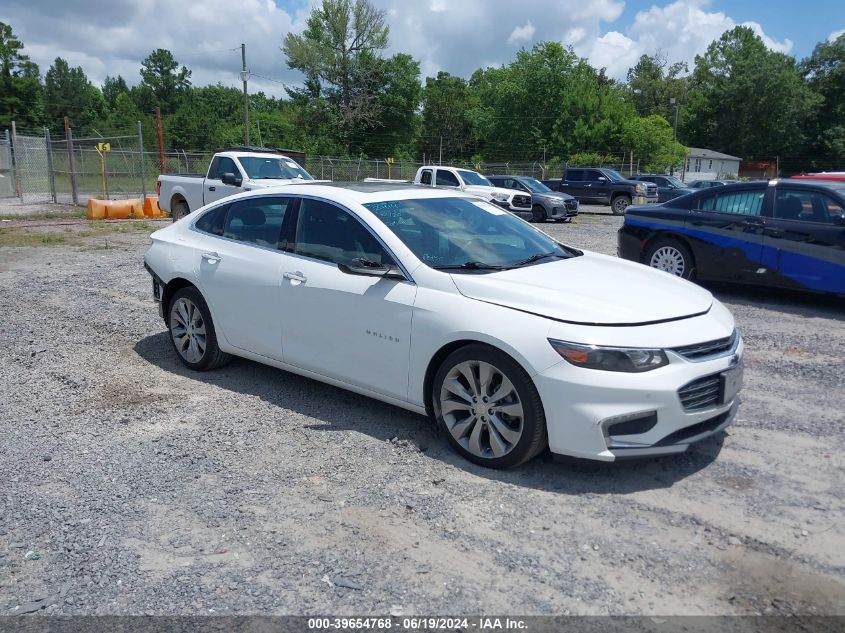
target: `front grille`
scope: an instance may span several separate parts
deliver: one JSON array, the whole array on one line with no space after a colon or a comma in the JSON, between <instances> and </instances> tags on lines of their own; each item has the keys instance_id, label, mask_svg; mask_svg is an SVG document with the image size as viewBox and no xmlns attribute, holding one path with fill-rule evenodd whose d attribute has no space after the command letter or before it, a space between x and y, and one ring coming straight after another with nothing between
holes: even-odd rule
<instances>
[{"instance_id":1,"label":"front grille","mask_svg":"<svg viewBox=\"0 0 845 633\"><path fill-rule=\"evenodd\" d=\"M713 418L709 419L679 430L665 437L653 446L666 446L681 443L685 440L692 438L703 433L710 432L722 425L731 415L731 411L726 411Z\"/></svg>"},{"instance_id":2,"label":"front grille","mask_svg":"<svg viewBox=\"0 0 845 633\"><path fill-rule=\"evenodd\" d=\"M519 207L531 207L531 197L523 195L515 195L513 198L513 205Z\"/></svg>"},{"instance_id":3,"label":"front grille","mask_svg":"<svg viewBox=\"0 0 845 633\"><path fill-rule=\"evenodd\" d=\"M721 386L721 382L720 373L697 379L680 388L678 393L682 406L685 411L695 411L710 408L719 405Z\"/></svg>"},{"instance_id":4,"label":"front grille","mask_svg":"<svg viewBox=\"0 0 845 633\"><path fill-rule=\"evenodd\" d=\"M646 191L647 191L647 196L654 196L658 195L658 190L657 185L652 183L648 183Z\"/></svg>"},{"instance_id":5,"label":"front grille","mask_svg":"<svg viewBox=\"0 0 845 633\"><path fill-rule=\"evenodd\" d=\"M573 198L565 200L565 208L569 210L578 210L578 203L577 199Z\"/></svg>"},{"instance_id":6,"label":"front grille","mask_svg":"<svg viewBox=\"0 0 845 633\"><path fill-rule=\"evenodd\" d=\"M726 354L733 349L737 335L735 329L731 336L724 338L696 344L674 348L671 350L690 360L698 360L709 357Z\"/></svg>"}]
</instances>

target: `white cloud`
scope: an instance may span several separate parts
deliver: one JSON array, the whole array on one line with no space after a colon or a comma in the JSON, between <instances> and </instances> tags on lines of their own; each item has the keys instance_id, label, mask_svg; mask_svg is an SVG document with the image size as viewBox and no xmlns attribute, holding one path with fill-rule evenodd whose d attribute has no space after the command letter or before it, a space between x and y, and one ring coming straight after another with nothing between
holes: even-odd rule
<instances>
[{"instance_id":1,"label":"white cloud","mask_svg":"<svg viewBox=\"0 0 845 633\"><path fill-rule=\"evenodd\" d=\"M508 38L508 43L512 44L530 41L533 37L537 29L533 25L529 19L523 26L515 27Z\"/></svg>"},{"instance_id":2,"label":"white cloud","mask_svg":"<svg viewBox=\"0 0 845 633\"><path fill-rule=\"evenodd\" d=\"M171 49L178 61L191 69L195 86L217 82L239 88L240 42L247 43L248 64L255 75L250 79L250 88L278 96L285 95L281 82L300 84L303 76L287 68L280 46L287 32L300 32L317 0L295 2L296 10L283 10L272 0L242 0L235 6L228 0L85 0L4 0L0 9L0 20L11 24L26 46L26 52L46 71L57 55L65 58L73 65L81 65L93 82L101 83L106 75L122 75L131 85L139 81L140 61L157 47ZM428 0L419 4L397 0L371 0L386 11L390 32L389 54L405 51L420 61L423 77L435 75L441 69L467 78L476 68L507 63L513 58L513 46L546 40L561 41L614 77L622 79L641 54L662 51L672 60L691 61L714 39L737 23L723 12L707 11L707 0L680 0L638 12L629 24L618 23L625 7L624 0L519 0ZM758 23L748 23L773 50L791 51L792 42L769 39Z\"/></svg>"},{"instance_id":3,"label":"white cloud","mask_svg":"<svg viewBox=\"0 0 845 633\"><path fill-rule=\"evenodd\" d=\"M834 31L829 35L828 40L828 42L833 42L840 37L840 36L845 35L845 29L842 29Z\"/></svg>"},{"instance_id":4,"label":"white cloud","mask_svg":"<svg viewBox=\"0 0 845 633\"><path fill-rule=\"evenodd\" d=\"M737 26L737 22L723 12L705 11L706 2L699 0L678 0L662 7L652 6L647 10L638 12L625 33L611 32L576 46L576 50L600 67L606 67L609 75L620 79L625 77L627 71L642 54L653 54L658 51L663 52L670 61L685 61L692 67L695 55L703 53L711 42L725 32ZM770 49L782 52L789 52L794 44L789 39L779 42L767 36L757 22L746 22L745 26L753 29Z\"/></svg>"}]
</instances>

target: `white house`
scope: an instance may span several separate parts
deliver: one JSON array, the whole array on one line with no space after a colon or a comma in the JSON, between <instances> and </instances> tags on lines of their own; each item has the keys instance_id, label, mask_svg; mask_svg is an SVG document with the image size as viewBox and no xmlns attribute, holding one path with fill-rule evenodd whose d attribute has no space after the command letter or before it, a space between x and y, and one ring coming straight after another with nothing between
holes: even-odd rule
<instances>
[{"instance_id":1,"label":"white house","mask_svg":"<svg viewBox=\"0 0 845 633\"><path fill-rule=\"evenodd\" d=\"M736 179L738 175L741 158L707 149L688 147L689 152L686 161L681 168L681 179L685 182L690 182L696 180L711 180L723 178L728 179Z\"/></svg>"}]
</instances>

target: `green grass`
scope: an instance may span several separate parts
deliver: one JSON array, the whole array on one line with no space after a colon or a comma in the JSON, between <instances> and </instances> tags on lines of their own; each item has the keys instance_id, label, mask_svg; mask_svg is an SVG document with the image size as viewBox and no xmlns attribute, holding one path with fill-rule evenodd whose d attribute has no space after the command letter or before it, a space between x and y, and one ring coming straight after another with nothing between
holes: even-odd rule
<instances>
[{"instance_id":1,"label":"green grass","mask_svg":"<svg viewBox=\"0 0 845 633\"><path fill-rule=\"evenodd\" d=\"M108 236L116 234L144 233L148 234L160 227L144 221L110 222L91 221L86 223L65 227L60 231L45 231L43 226L0 227L0 247L38 247L63 246L80 246L84 250L109 250L118 245L108 243Z\"/></svg>"},{"instance_id":2,"label":"green grass","mask_svg":"<svg viewBox=\"0 0 845 633\"><path fill-rule=\"evenodd\" d=\"M24 229L4 228L0 228L0 247L39 247L65 245L71 242L67 236L48 233L27 231Z\"/></svg>"},{"instance_id":3,"label":"green grass","mask_svg":"<svg viewBox=\"0 0 845 633\"><path fill-rule=\"evenodd\" d=\"M70 209L62 209L55 211L51 211L45 210L41 212L16 214L6 214L0 215L0 220L24 221L29 220L67 219L76 219L85 217L85 210L81 208L72 208Z\"/></svg>"}]
</instances>

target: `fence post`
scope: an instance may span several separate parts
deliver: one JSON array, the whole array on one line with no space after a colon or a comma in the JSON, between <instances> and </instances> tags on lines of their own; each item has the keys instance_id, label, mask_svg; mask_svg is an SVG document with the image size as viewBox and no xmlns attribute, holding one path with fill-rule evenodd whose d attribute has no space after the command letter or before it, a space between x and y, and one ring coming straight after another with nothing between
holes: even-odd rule
<instances>
[{"instance_id":1,"label":"fence post","mask_svg":"<svg viewBox=\"0 0 845 633\"><path fill-rule=\"evenodd\" d=\"M16 137L17 139L16 128L16 121L11 121L11 147L13 176L13 180L15 192L15 196L21 199L23 203L23 197L20 185L19 176L18 162L19 158Z\"/></svg>"},{"instance_id":2,"label":"fence post","mask_svg":"<svg viewBox=\"0 0 845 633\"><path fill-rule=\"evenodd\" d=\"M16 168L15 167L14 149L13 145L14 141L14 136L10 136L8 128L5 132L6 139L9 150L9 155L8 153L9 161L10 175L12 186L12 190L15 196L18 197ZM12 125L14 130L15 123L13 120Z\"/></svg>"},{"instance_id":3,"label":"fence post","mask_svg":"<svg viewBox=\"0 0 845 633\"><path fill-rule=\"evenodd\" d=\"M49 128L45 127L44 129L45 135L45 143L47 155L47 166L50 184L52 202L57 203L57 198L55 178L55 173L53 167L51 138L50 135Z\"/></svg>"},{"instance_id":4,"label":"fence post","mask_svg":"<svg viewBox=\"0 0 845 633\"><path fill-rule=\"evenodd\" d=\"M70 173L70 178L72 193L72 199L74 206L79 204L76 179L74 166L73 149L72 130L69 124L69 119L65 115L64 120L68 159L68 166Z\"/></svg>"},{"instance_id":5,"label":"fence post","mask_svg":"<svg viewBox=\"0 0 845 633\"><path fill-rule=\"evenodd\" d=\"M141 201L143 206L146 197L145 176L144 151L141 120L137 122L139 152L140 180L141 188Z\"/></svg>"}]
</instances>

